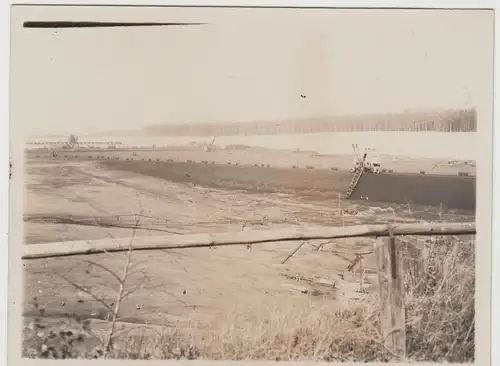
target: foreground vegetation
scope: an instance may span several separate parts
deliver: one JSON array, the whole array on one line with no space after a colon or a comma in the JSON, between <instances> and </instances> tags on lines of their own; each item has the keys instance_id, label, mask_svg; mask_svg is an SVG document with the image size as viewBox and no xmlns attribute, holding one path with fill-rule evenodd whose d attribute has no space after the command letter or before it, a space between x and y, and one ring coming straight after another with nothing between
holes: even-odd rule
<instances>
[{"instance_id":1,"label":"foreground vegetation","mask_svg":"<svg viewBox=\"0 0 500 366\"><path fill-rule=\"evenodd\" d=\"M37 319L26 327L23 351L25 357L38 358L76 358L181 359L245 360L265 360L376 361L394 361L394 356L384 348L379 326L379 299L377 294L368 295L356 308L335 311L330 309L313 310L303 306L274 304L271 297L268 303L257 303L244 309L237 309L215 328L207 329L193 329L191 335L173 328L160 331L125 334L117 331L115 326L119 309L120 297L108 316L109 324L104 336L93 334L87 320L83 321L76 316L70 316L70 321L77 325L77 331L48 329ZM474 362L475 332L474 309L475 275L474 259L475 243L473 238L448 237L418 238L411 237L401 241L401 255L405 263L407 357L412 361L453 362ZM127 279L123 276L121 285Z\"/></svg>"}]
</instances>

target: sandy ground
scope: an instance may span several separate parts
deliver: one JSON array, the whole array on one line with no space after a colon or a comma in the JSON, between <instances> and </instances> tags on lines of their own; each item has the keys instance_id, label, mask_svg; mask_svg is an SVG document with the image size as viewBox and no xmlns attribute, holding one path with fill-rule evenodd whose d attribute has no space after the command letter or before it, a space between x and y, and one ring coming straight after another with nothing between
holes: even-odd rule
<instances>
[{"instance_id":1,"label":"sandy ground","mask_svg":"<svg viewBox=\"0 0 500 366\"><path fill-rule=\"evenodd\" d=\"M278 228L306 225L334 225L428 219L438 219L435 209L388 205L380 207L342 202L340 206L337 199L313 199L282 193L265 194L222 190L185 183L176 183L131 172L106 169L102 162L73 159L48 159L29 154L26 164L25 236L27 245L34 243L73 240L155 235L233 231ZM313 308L354 306L368 293L377 290L374 258L368 254L363 260L363 289L367 293L360 293L360 274L357 266L352 272L347 269L358 253L370 251L372 247L371 239L343 239L325 245L320 252L316 250L322 242L308 242L285 264L280 264L300 242L278 243L215 248L136 252L133 256L133 270L128 280L129 295L123 302L121 312L125 323L143 323L172 326L187 331L216 324L232 310L258 304L263 307L291 302ZM95 327L99 328L106 317L105 306L77 288L76 283L112 307L116 287L113 278L98 265L121 272L124 253L25 261L25 313L27 321L38 314L34 300L45 310L45 322L57 322L71 312L92 320ZM442 213L441 219L470 220L471 216ZM161 152L163 158L175 155L182 159L190 157L189 152ZM138 229L111 227L135 224L135 214L140 220ZM303 164L314 164L317 158L308 157ZM109 153L132 157L132 152ZM152 156L158 152L141 153L138 157ZM261 160L262 156L253 156L248 162ZM277 165L272 156L268 156L269 164ZM204 152L214 161L218 155Z\"/></svg>"}]
</instances>

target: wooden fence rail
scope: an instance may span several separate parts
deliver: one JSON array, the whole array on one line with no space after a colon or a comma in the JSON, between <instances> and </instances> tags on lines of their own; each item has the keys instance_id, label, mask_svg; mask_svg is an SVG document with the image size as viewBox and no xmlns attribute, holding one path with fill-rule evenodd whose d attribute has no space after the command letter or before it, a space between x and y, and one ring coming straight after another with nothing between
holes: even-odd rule
<instances>
[{"instance_id":1,"label":"wooden fence rail","mask_svg":"<svg viewBox=\"0 0 500 366\"><path fill-rule=\"evenodd\" d=\"M155 236L138 236L134 238L126 238L61 242L24 245L22 259L26 260L57 257L83 255L111 252L121 252L131 250L161 250L191 248L199 248L217 246L243 245L271 242L315 240L331 239L353 237L389 237L389 227L386 223L379 225L361 225L338 227L317 227L271 230L247 230L223 233L205 234ZM415 223L410 224L392 224L392 235L463 235L476 233L475 223Z\"/></svg>"}]
</instances>

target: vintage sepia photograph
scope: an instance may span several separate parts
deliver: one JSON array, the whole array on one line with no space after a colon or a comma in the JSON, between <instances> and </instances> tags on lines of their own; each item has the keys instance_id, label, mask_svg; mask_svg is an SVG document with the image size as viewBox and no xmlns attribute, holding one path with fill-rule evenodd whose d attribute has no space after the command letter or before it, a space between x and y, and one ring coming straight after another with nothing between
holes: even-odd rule
<instances>
[{"instance_id":1,"label":"vintage sepia photograph","mask_svg":"<svg viewBox=\"0 0 500 366\"><path fill-rule=\"evenodd\" d=\"M68 6L14 5L11 10L11 98L9 351L27 360L58 359L369 362L489 363L490 321L494 12L486 9L385 9L122 6Z\"/></svg>"}]
</instances>

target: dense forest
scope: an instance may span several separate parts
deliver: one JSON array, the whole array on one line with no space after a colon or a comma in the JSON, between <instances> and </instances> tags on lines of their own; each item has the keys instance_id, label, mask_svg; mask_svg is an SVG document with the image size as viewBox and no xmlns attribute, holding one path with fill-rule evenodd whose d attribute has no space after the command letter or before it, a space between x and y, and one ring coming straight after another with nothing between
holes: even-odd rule
<instances>
[{"instance_id":1,"label":"dense forest","mask_svg":"<svg viewBox=\"0 0 500 366\"><path fill-rule=\"evenodd\" d=\"M146 127L144 133L148 135L204 136L256 135L265 134L287 134L333 132L378 131L408 131L473 132L477 131L477 111L473 109L463 109L459 110L450 110L434 113L410 113L367 115L357 116L344 116L327 118L291 119L281 121L267 122L212 123L173 124L157 125Z\"/></svg>"}]
</instances>

